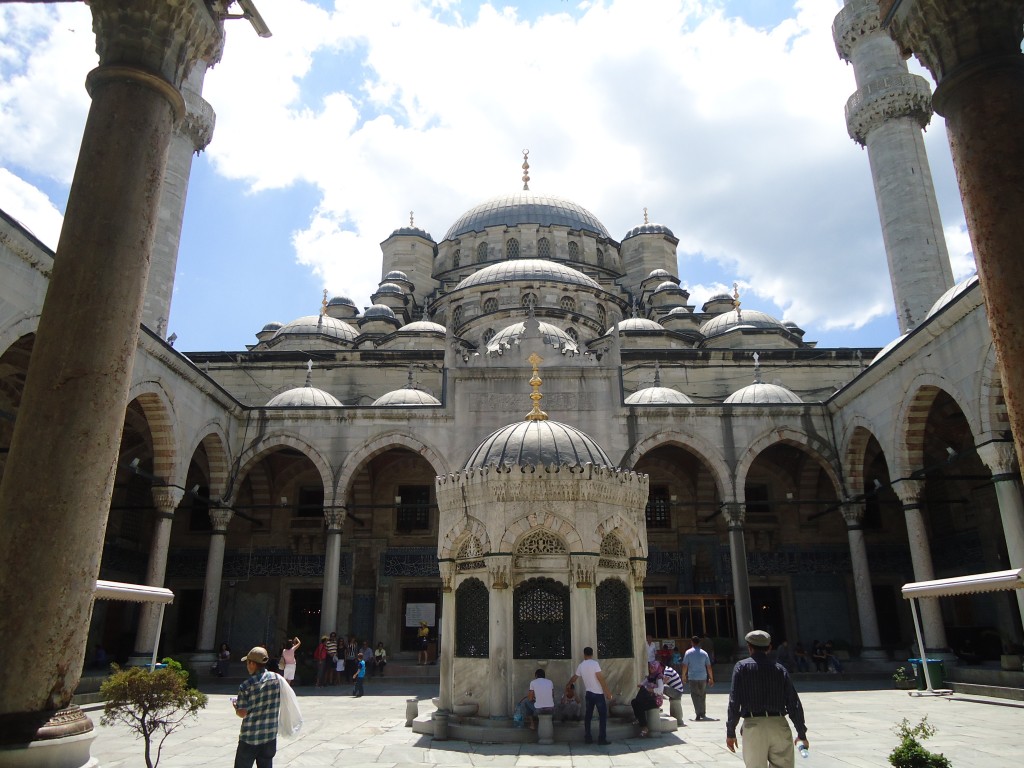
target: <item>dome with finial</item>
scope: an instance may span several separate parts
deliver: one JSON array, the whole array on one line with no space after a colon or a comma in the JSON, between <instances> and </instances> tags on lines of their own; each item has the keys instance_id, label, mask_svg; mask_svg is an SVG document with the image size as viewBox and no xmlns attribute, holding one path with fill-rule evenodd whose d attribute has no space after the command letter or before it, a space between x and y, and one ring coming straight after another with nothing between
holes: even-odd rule
<instances>
[{"instance_id":1,"label":"dome with finial","mask_svg":"<svg viewBox=\"0 0 1024 768\"><path fill-rule=\"evenodd\" d=\"M654 234L666 236L670 238L675 239L673 232L666 226L649 221L648 212L646 206L643 210L644 216L644 220L643 224L635 227L628 231L622 238L622 242L639 235L650 234Z\"/></svg>"},{"instance_id":2,"label":"dome with finial","mask_svg":"<svg viewBox=\"0 0 1024 768\"><path fill-rule=\"evenodd\" d=\"M342 403L331 394L312 385L312 360L307 363L307 372L305 385L287 390L272 397L267 403L266 407L274 408L281 407L343 407Z\"/></svg>"},{"instance_id":3,"label":"dome with finial","mask_svg":"<svg viewBox=\"0 0 1024 768\"><path fill-rule=\"evenodd\" d=\"M763 312L755 310L740 310L734 309L716 316L708 320L701 326L700 331L705 337L710 338L727 332L735 328L742 327L764 329L788 330L779 320Z\"/></svg>"},{"instance_id":4,"label":"dome with finial","mask_svg":"<svg viewBox=\"0 0 1024 768\"><path fill-rule=\"evenodd\" d=\"M384 318L392 320L396 319L394 312L391 308L385 305L375 304L367 308L363 314L363 318Z\"/></svg>"},{"instance_id":5,"label":"dome with finial","mask_svg":"<svg viewBox=\"0 0 1024 768\"><path fill-rule=\"evenodd\" d=\"M624 405L675 405L692 404L693 402L688 396L674 389L662 386L660 376L660 369L656 368L653 386L640 389L625 398Z\"/></svg>"},{"instance_id":6,"label":"dome with finial","mask_svg":"<svg viewBox=\"0 0 1024 768\"><path fill-rule=\"evenodd\" d=\"M404 236L414 236L423 238L431 242L435 242L430 234L421 228L415 226L414 219L414 213L410 210L409 222L409 226L399 228L393 231L389 237Z\"/></svg>"},{"instance_id":7,"label":"dome with finial","mask_svg":"<svg viewBox=\"0 0 1024 768\"><path fill-rule=\"evenodd\" d=\"M496 352L504 346L510 346L526 334L526 321L510 324L496 333L487 343L487 352ZM563 348L572 351L578 350L578 345L564 330L546 322L539 322L539 332L545 344L558 348Z\"/></svg>"},{"instance_id":8,"label":"dome with finial","mask_svg":"<svg viewBox=\"0 0 1024 768\"><path fill-rule=\"evenodd\" d=\"M284 325L276 331L274 339L278 339L291 335L315 335L347 341L355 340L359 336L359 332L346 322L324 315L310 315L298 318Z\"/></svg>"},{"instance_id":9,"label":"dome with finial","mask_svg":"<svg viewBox=\"0 0 1024 768\"><path fill-rule=\"evenodd\" d=\"M494 283L504 283L518 281L548 281L581 286L593 289L602 290L600 285L591 277L566 265L542 259L518 259L496 263L478 270L464 279L454 288L452 292L476 286Z\"/></svg>"},{"instance_id":10,"label":"dome with finial","mask_svg":"<svg viewBox=\"0 0 1024 768\"><path fill-rule=\"evenodd\" d=\"M382 282L373 294L374 296L383 295L393 295L400 296L404 295L404 291L402 287L392 282Z\"/></svg>"},{"instance_id":11,"label":"dome with finial","mask_svg":"<svg viewBox=\"0 0 1024 768\"><path fill-rule=\"evenodd\" d=\"M338 306L355 307L353 300L345 296L335 296L328 301L328 307Z\"/></svg>"},{"instance_id":12,"label":"dome with finial","mask_svg":"<svg viewBox=\"0 0 1024 768\"><path fill-rule=\"evenodd\" d=\"M656 321L647 318L633 317L624 319L617 324L617 327L620 332L625 331L665 331L664 327Z\"/></svg>"},{"instance_id":13,"label":"dome with finial","mask_svg":"<svg viewBox=\"0 0 1024 768\"><path fill-rule=\"evenodd\" d=\"M405 387L387 393L376 399L372 405L376 407L407 407L430 406L441 406L440 401L429 393L419 388L415 382L412 367L408 372L408 381Z\"/></svg>"},{"instance_id":14,"label":"dome with finial","mask_svg":"<svg viewBox=\"0 0 1024 768\"><path fill-rule=\"evenodd\" d=\"M725 399L724 403L729 404L798 404L803 403L802 399L792 391L780 385L764 383L758 361L758 356L755 352L754 356L755 366L755 377L753 383L738 390Z\"/></svg>"}]
</instances>

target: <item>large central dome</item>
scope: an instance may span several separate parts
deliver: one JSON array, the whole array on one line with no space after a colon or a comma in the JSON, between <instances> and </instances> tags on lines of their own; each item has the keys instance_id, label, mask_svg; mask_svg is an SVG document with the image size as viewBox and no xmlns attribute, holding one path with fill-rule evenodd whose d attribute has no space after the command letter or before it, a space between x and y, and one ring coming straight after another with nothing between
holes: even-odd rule
<instances>
[{"instance_id":1,"label":"large central dome","mask_svg":"<svg viewBox=\"0 0 1024 768\"><path fill-rule=\"evenodd\" d=\"M451 240L471 232L481 232L491 226L504 226L509 227L525 224L544 226L565 226L571 229L592 232L602 237L610 239L610 235L602 223L590 212L573 202L552 195L536 195L528 191L495 197L469 210L457 219L445 235L444 240Z\"/></svg>"},{"instance_id":2,"label":"large central dome","mask_svg":"<svg viewBox=\"0 0 1024 768\"><path fill-rule=\"evenodd\" d=\"M585 274L565 265L542 259L517 259L496 263L478 270L461 281L452 291L457 291L467 288L492 283L504 283L516 281L548 281L583 286L594 289L601 289L600 285L592 278Z\"/></svg>"}]
</instances>

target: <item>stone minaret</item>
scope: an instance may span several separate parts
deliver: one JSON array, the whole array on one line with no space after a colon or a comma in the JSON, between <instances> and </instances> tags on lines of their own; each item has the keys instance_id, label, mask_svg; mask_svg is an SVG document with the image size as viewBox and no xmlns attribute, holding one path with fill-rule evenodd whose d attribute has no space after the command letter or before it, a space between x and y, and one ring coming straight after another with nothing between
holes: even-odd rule
<instances>
[{"instance_id":1,"label":"stone minaret","mask_svg":"<svg viewBox=\"0 0 1024 768\"><path fill-rule=\"evenodd\" d=\"M936 299L954 283L922 135L932 113L930 87L922 77L910 74L898 48L880 24L877 1L871 0L848 0L833 22L833 35L840 58L853 64L858 89L845 105L849 135L859 144L867 147L900 329L904 334L919 325Z\"/></svg>"},{"instance_id":2,"label":"stone minaret","mask_svg":"<svg viewBox=\"0 0 1024 768\"><path fill-rule=\"evenodd\" d=\"M193 156L207 147L212 138L215 121L215 114L210 104L200 96L207 68L204 62L199 62L193 68L181 89L187 109L185 117L176 128L169 148L167 167L160 195L157 229L155 233L149 277L144 302L142 323L163 338L167 337L169 317L184 210Z\"/></svg>"}]
</instances>

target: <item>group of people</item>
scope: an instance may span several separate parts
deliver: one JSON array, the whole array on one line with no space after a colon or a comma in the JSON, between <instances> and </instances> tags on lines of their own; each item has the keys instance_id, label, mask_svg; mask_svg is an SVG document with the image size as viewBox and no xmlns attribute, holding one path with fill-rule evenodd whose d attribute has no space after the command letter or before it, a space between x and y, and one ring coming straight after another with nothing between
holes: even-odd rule
<instances>
[{"instance_id":1,"label":"group of people","mask_svg":"<svg viewBox=\"0 0 1024 768\"><path fill-rule=\"evenodd\" d=\"M636 724L640 725L640 736L648 736L646 716L647 711L661 708L664 698L675 699L681 698L688 683L696 721L712 720L706 715L706 695L708 687L714 685L713 661L710 654L702 646L702 638L695 635L690 639L691 647L682 654L665 644L660 651L653 637L647 635L647 654L648 676L638 684L638 693L631 702Z\"/></svg>"},{"instance_id":2,"label":"group of people","mask_svg":"<svg viewBox=\"0 0 1024 768\"><path fill-rule=\"evenodd\" d=\"M363 682L368 674L382 676L388 661L388 654L383 642L379 642L376 649L372 649L368 641L359 641L353 636L339 638L336 632L322 636L313 656L316 666L316 687L332 686L350 679L354 684L353 696L361 696L363 692Z\"/></svg>"},{"instance_id":3,"label":"group of people","mask_svg":"<svg viewBox=\"0 0 1024 768\"><path fill-rule=\"evenodd\" d=\"M814 639L809 654L802 642L797 642L795 648L790 649L787 641L783 641L776 650L776 660L790 672L809 672L813 663L814 672L825 673L841 673L843 669L841 662L836 653L831 639L823 643Z\"/></svg>"}]
</instances>

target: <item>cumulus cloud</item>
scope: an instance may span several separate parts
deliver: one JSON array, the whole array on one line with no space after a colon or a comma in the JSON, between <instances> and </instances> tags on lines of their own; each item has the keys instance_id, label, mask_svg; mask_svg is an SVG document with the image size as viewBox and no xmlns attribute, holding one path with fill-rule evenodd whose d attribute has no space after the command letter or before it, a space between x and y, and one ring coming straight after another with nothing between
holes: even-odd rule
<instances>
[{"instance_id":1,"label":"cumulus cloud","mask_svg":"<svg viewBox=\"0 0 1024 768\"><path fill-rule=\"evenodd\" d=\"M55 250L63 221L63 216L44 193L4 168L0 168L0 208L22 224L39 240L51 249Z\"/></svg>"}]
</instances>

